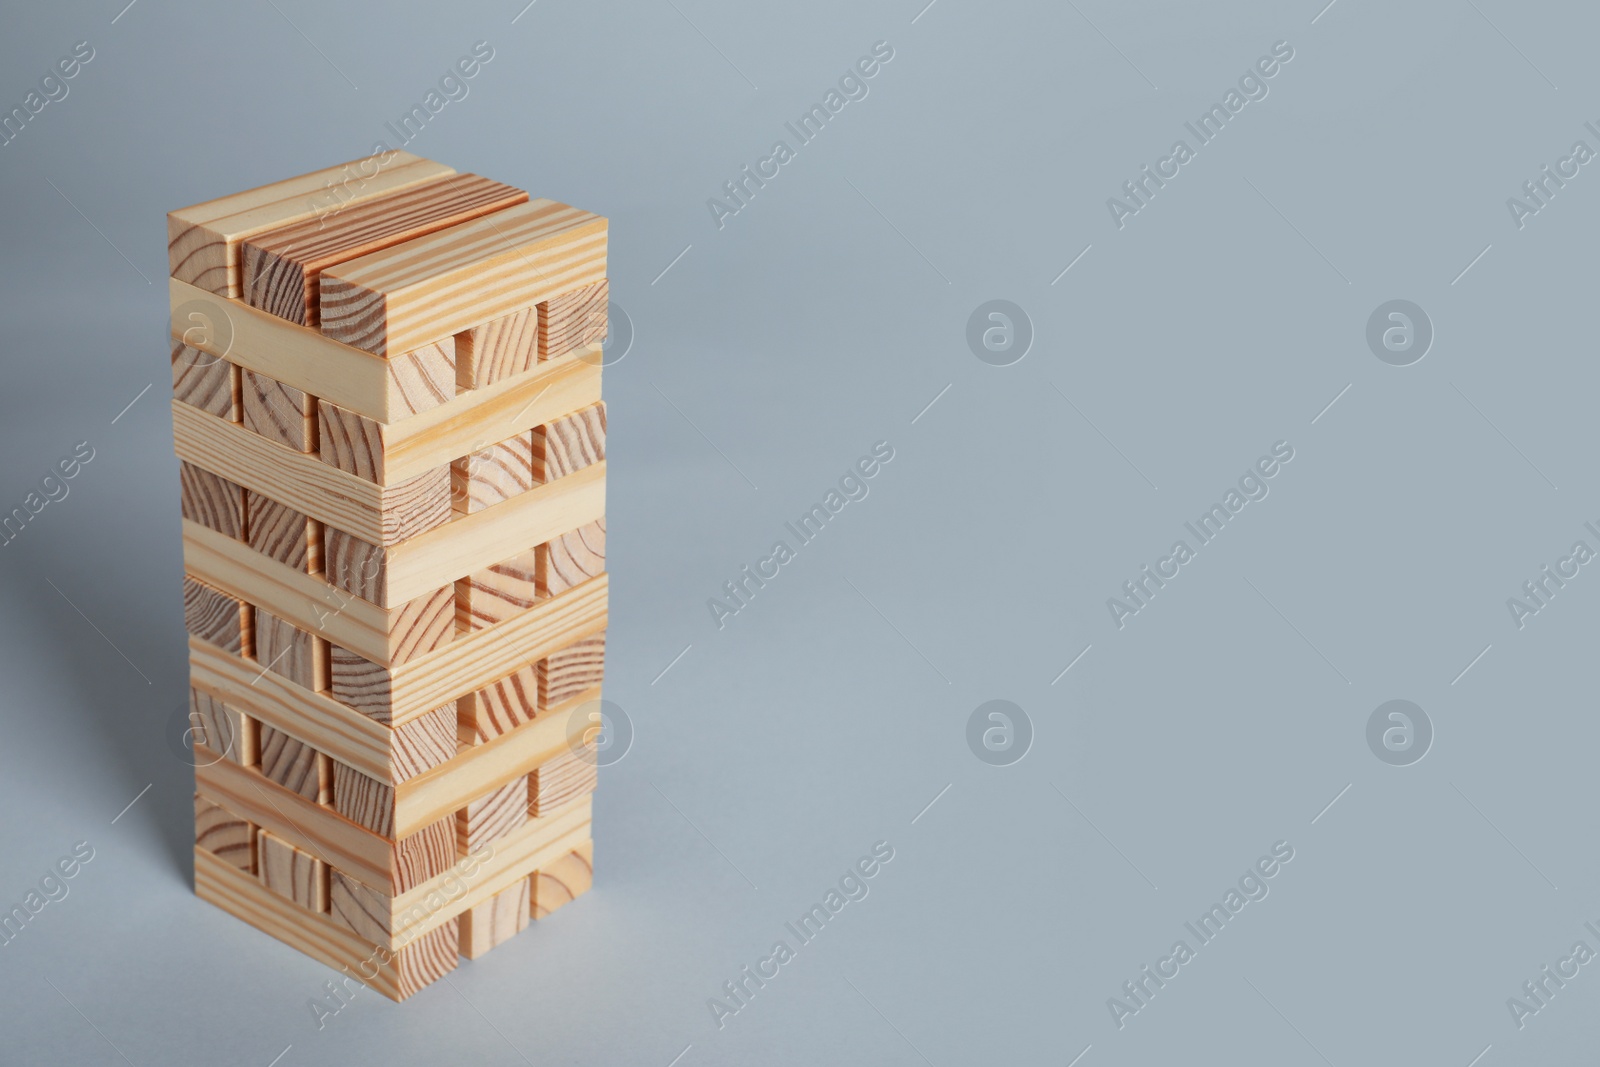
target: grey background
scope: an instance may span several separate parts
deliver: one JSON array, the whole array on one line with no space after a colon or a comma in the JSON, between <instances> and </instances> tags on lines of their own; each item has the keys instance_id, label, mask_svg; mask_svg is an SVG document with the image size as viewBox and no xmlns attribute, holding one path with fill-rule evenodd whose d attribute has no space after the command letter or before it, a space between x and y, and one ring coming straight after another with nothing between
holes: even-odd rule
<instances>
[{"instance_id":1,"label":"grey background","mask_svg":"<svg viewBox=\"0 0 1600 1067\"><path fill-rule=\"evenodd\" d=\"M10 509L79 440L97 456L1 556L0 902L14 904L80 839L97 856L0 956L4 1063L634 1063L1081 1063L1575 1064L1600 1034L1592 964L1519 1031L1505 1003L1599 919L1592 661L1600 582L1587 568L1519 631L1504 602L1600 519L1593 437L1593 165L1518 231L1504 203L1600 119L1592 46L1600 16L1585 5L1442 2L981 4L963 0L739 5L721 0L427 4L5 4L0 101L8 110L79 39L97 56L0 156L5 388L0 389L0 510ZM407 148L610 216L612 293L635 322L634 349L609 371L612 612L607 696L629 712L638 737L596 795L597 887L585 900L399 1007L368 992L318 1030L308 1004L332 973L191 896L190 773L162 736L185 691L177 496L163 353L166 210L359 156L479 38L496 58ZM1104 604L1279 439L1296 451L1270 488L1120 632ZM897 455L824 534L719 632L705 604L879 439ZM870 888L720 1031L705 1004L879 839L897 851ZM1225 131L1120 231L1104 203L1281 39L1296 55ZM896 56L795 161L719 232L704 204L881 39ZM1106 1004L1279 839L1296 851L1270 888L1119 1031ZM1426 359L1397 369L1366 349L1367 315L1394 297L1421 304L1437 332ZM1037 336L1021 363L985 366L965 346L968 314L993 297L1022 305ZM1436 738L1420 764L1393 768L1366 747L1367 716L1395 697L1425 708ZM991 698L1025 708L1036 735L1022 762L993 768L967 750L967 716Z\"/></svg>"}]
</instances>

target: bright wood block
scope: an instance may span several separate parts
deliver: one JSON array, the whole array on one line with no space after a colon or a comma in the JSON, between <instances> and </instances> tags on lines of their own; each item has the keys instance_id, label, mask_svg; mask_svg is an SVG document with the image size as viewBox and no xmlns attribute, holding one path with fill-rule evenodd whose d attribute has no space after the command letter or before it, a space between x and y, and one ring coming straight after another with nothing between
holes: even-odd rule
<instances>
[{"instance_id":1,"label":"bright wood block","mask_svg":"<svg viewBox=\"0 0 1600 1067\"><path fill-rule=\"evenodd\" d=\"M539 357L546 359L604 340L607 334L609 282L603 279L595 283L572 290L540 305L539 344Z\"/></svg>"},{"instance_id":2,"label":"bright wood block","mask_svg":"<svg viewBox=\"0 0 1600 1067\"><path fill-rule=\"evenodd\" d=\"M532 369L539 360L540 320L539 306L518 311L456 335L457 355L457 384L459 389L478 389Z\"/></svg>"},{"instance_id":3,"label":"bright wood block","mask_svg":"<svg viewBox=\"0 0 1600 1067\"><path fill-rule=\"evenodd\" d=\"M195 799L196 845L238 870L253 874L256 867L255 828L246 820L235 815L197 793Z\"/></svg>"},{"instance_id":4,"label":"bright wood block","mask_svg":"<svg viewBox=\"0 0 1600 1067\"><path fill-rule=\"evenodd\" d=\"M313 912L328 911L328 886L329 870L326 864L309 853L300 850L265 830L257 830L257 860L258 876L263 887Z\"/></svg>"},{"instance_id":5,"label":"bright wood block","mask_svg":"<svg viewBox=\"0 0 1600 1067\"><path fill-rule=\"evenodd\" d=\"M536 588L540 598L556 596L605 571L605 522L602 518L545 543L536 550Z\"/></svg>"},{"instance_id":6,"label":"bright wood block","mask_svg":"<svg viewBox=\"0 0 1600 1067\"><path fill-rule=\"evenodd\" d=\"M464 514L476 513L531 489L534 485L533 468L533 433L524 433L498 443L477 449L452 464L452 503L455 511Z\"/></svg>"},{"instance_id":7,"label":"bright wood block","mask_svg":"<svg viewBox=\"0 0 1600 1067\"><path fill-rule=\"evenodd\" d=\"M550 482L605 460L606 412L603 402L563 418L554 420L534 431L534 468L536 478L542 482Z\"/></svg>"},{"instance_id":8,"label":"bright wood block","mask_svg":"<svg viewBox=\"0 0 1600 1067\"><path fill-rule=\"evenodd\" d=\"M591 888L593 879L593 841L587 841L560 859L537 871L532 878L531 906L533 920L542 919Z\"/></svg>"},{"instance_id":9,"label":"bright wood block","mask_svg":"<svg viewBox=\"0 0 1600 1067\"><path fill-rule=\"evenodd\" d=\"M317 432L315 398L304 391L251 370L242 371L243 426L268 440L303 453L316 450Z\"/></svg>"},{"instance_id":10,"label":"bright wood block","mask_svg":"<svg viewBox=\"0 0 1600 1067\"><path fill-rule=\"evenodd\" d=\"M175 341L170 349L174 399L221 418L236 422L240 419L240 377L238 368L225 359Z\"/></svg>"}]
</instances>

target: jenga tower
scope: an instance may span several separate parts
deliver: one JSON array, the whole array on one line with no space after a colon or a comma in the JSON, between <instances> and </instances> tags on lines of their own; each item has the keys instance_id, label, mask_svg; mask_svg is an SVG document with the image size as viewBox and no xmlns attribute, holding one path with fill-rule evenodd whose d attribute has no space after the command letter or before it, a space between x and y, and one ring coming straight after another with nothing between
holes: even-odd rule
<instances>
[{"instance_id":1,"label":"jenga tower","mask_svg":"<svg viewBox=\"0 0 1600 1067\"><path fill-rule=\"evenodd\" d=\"M196 892L207 901L399 1000L542 918L591 884L590 816L608 593L604 562L605 419L600 368L607 302L605 218L401 152L389 152L169 214L175 445L180 464L192 730L196 759Z\"/></svg>"}]
</instances>

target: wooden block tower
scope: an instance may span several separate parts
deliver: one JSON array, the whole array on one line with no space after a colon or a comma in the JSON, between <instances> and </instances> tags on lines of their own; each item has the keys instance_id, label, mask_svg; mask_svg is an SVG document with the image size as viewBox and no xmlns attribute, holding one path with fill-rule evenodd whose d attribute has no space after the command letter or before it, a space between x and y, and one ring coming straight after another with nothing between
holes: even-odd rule
<instances>
[{"instance_id":1,"label":"wooden block tower","mask_svg":"<svg viewBox=\"0 0 1600 1067\"><path fill-rule=\"evenodd\" d=\"M179 461L196 792L196 892L204 899L398 1001L501 942L589 888L592 865L590 822L608 590L605 568L605 418L600 369L607 303L605 218L395 150L169 214L175 445Z\"/></svg>"}]
</instances>

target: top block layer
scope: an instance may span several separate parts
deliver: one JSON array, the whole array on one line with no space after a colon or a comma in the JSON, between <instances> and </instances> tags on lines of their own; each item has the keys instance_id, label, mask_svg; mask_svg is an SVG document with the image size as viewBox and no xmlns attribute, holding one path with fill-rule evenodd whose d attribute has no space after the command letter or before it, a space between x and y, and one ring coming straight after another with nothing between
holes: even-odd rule
<instances>
[{"instance_id":1,"label":"top block layer","mask_svg":"<svg viewBox=\"0 0 1600 1067\"><path fill-rule=\"evenodd\" d=\"M457 173L453 168L401 151L390 151L170 212L168 218L170 276L222 297L238 299L242 292L238 247L245 238L276 228L307 220L333 217L349 206Z\"/></svg>"}]
</instances>

